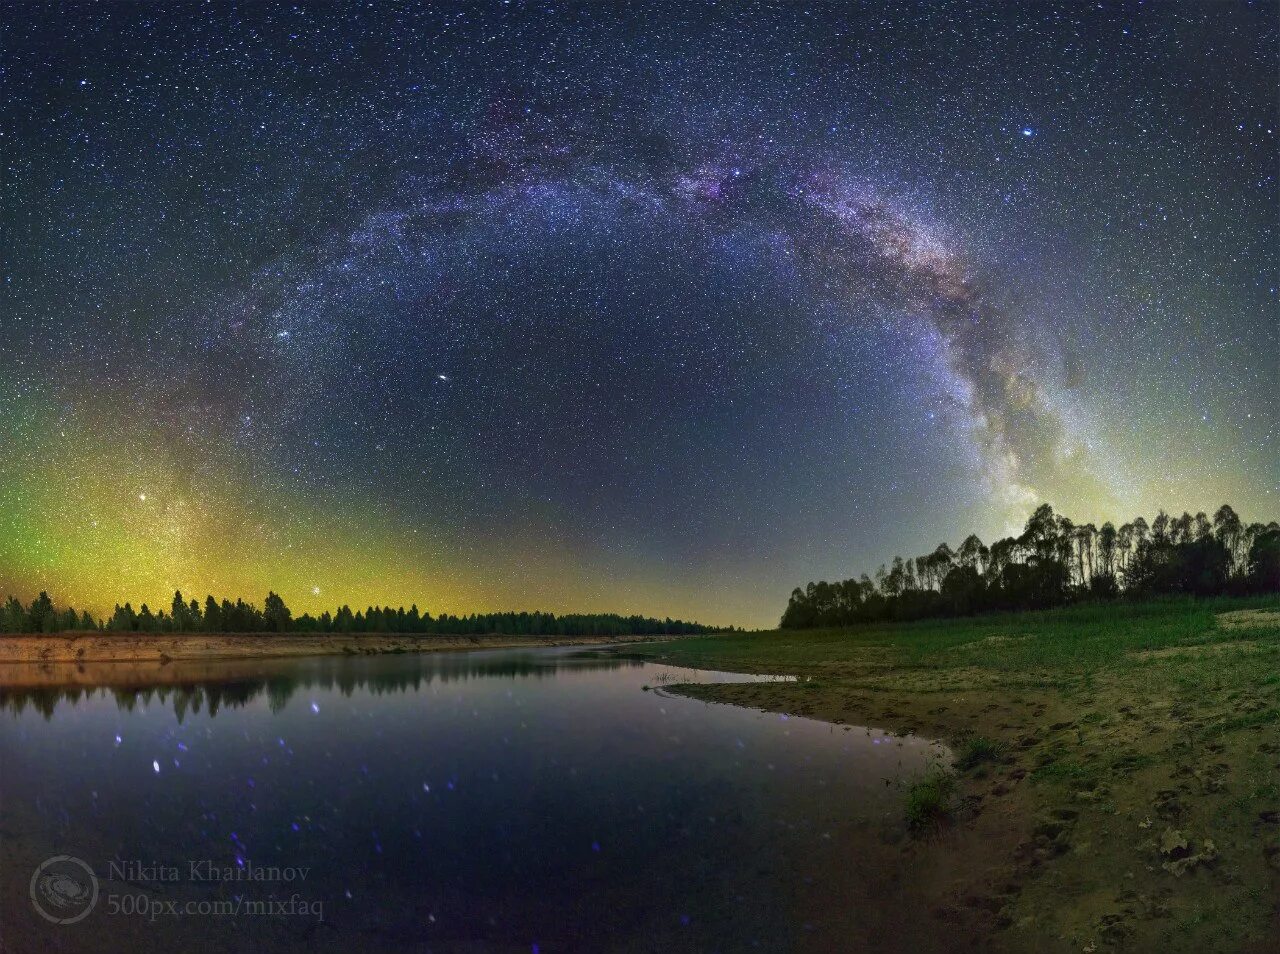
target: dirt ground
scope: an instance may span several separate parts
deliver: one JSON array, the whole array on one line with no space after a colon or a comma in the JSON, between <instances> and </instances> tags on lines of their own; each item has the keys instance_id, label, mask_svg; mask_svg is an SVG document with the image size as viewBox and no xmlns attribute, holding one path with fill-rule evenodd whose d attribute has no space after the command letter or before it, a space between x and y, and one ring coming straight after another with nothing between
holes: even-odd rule
<instances>
[{"instance_id":1,"label":"dirt ground","mask_svg":"<svg viewBox=\"0 0 1280 954\"><path fill-rule=\"evenodd\" d=\"M371 635L171 634L105 633L88 632L45 635L0 635L0 664L120 662L152 662L170 660L289 657L296 656L442 651L457 650L618 644L644 642L668 637L530 637L497 635L467 636ZM0 672L0 682L11 684L8 677L21 678L21 669L3 668Z\"/></svg>"}]
</instances>

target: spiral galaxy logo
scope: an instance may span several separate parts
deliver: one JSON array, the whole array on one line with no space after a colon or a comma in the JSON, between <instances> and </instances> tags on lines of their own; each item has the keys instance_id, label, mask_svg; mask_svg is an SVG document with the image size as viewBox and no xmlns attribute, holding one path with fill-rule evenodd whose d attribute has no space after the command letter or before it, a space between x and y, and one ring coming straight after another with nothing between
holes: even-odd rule
<instances>
[{"instance_id":1,"label":"spiral galaxy logo","mask_svg":"<svg viewBox=\"0 0 1280 954\"><path fill-rule=\"evenodd\" d=\"M58 855L45 860L36 868L30 883L30 897L36 912L54 924L73 924L85 918L94 908L98 899L98 881L91 867L84 861L68 855Z\"/></svg>"}]
</instances>

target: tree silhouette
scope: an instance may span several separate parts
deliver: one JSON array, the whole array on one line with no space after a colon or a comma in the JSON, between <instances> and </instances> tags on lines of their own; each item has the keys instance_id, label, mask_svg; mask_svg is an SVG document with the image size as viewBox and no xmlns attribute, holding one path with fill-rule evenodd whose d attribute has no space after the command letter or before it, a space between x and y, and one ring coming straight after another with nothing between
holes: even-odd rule
<instances>
[{"instance_id":1,"label":"tree silhouette","mask_svg":"<svg viewBox=\"0 0 1280 954\"><path fill-rule=\"evenodd\" d=\"M781 620L782 629L837 626L864 621L912 619L996 610L1045 608L1080 599L1107 600L1124 595L1143 596L1177 593L1203 595L1280 591L1280 524L1244 524L1229 505L1219 508L1212 521L1203 513L1173 517L1161 510L1150 524L1141 516L1116 528L1112 523L1076 525L1044 503L1031 514L1020 536L1000 539L987 546L975 535L969 535L955 552L945 543L915 559L894 558L887 572L882 565L873 581L866 576L835 583L815 582L793 590Z\"/></svg>"},{"instance_id":2,"label":"tree silhouette","mask_svg":"<svg viewBox=\"0 0 1280 954\"><path fill-rule=\"evenodd\" d=\"M274 632L286 632L291 628L292 614L285 604L282 598L273 592L269 592L264 602L264 619L267 630Z\"/></svg>"}]
</instances>

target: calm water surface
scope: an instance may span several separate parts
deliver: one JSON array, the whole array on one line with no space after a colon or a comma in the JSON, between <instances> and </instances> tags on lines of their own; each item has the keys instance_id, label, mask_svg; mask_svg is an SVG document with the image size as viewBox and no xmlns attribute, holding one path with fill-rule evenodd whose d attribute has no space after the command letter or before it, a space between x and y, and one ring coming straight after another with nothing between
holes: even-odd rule
<instances>
[{"instance_id":1,"label":"calm water surface","mask_svg":"<svg viewBox=\"0 0 1280 954\"><path fill-rule=\"evenodd\" d=\"M842 924L883 918L879 859L901 834L902 778L917 774L942 751L923 741L685 699L662 690L672 682L739 681L749 677L685 670L572 648L182 665L77 674L109 688L65 690L66 678L53 671L44 686L0 689L0 816L3 940L14 951L178 950L537 951L791 950L830 945ZM95 910L75 925L52 925L36 915L29 896L32 873L43 859L62 853L86 860L100 879ZM239 909L207 910L213 901Z\"/></svg>"}]
</instances>

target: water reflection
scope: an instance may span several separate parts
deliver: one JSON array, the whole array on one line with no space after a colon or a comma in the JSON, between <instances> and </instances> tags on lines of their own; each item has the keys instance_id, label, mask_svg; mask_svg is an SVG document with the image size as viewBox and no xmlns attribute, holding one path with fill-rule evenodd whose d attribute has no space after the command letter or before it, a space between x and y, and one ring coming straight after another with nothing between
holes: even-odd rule
<instances>
[{"instance_id":1,"label":"water reflection","mask_svg":"<svg viewBox=\"0 0 1280 954\"><path fill-rule=\"evenodd\" d=\"M134 665L39 667L0 673L6 716L0 718L0 924L12 949L75 952L128 951L504 951L921 950L913 909L901 896L902 795L895 782L920 771L940 751L928 741L641 691L680 681L738 681L748 677L689 670L567 649ZM99 873L102 895L199 905L243 898L323 905L323 917L124 918L104 906L76 926L51 925L33 913L27 887L41 861L64 853L82 859ZM229 884L186 877L191 862L233 871L267 867L307 869L305 884ZM149 873L170 868L182 875L176 880Z\"/></svg>"},{"instance_id":2,"label":"water reflection","mask_svg":"<svg viewBox=\"0 0 1280 954\"><path fill-rule=\"evenodd\" d=\"M598 672L643 668L645 662L614 653L575 650L559 654L536 651L492 651L356 657L313 657L308 659L171 661L163 664L116 662L48 664L0 664L0 709L16 714L32 709L50 720L60 704L75 705L92 698L111 697L124 712L157 704L171 707L180 725L188 714L206 712L212 717L225 709L242 707L263 696L273 712L280 712L301 689L335 689L347 697L360 690L376 695L417 691L435 682L446 683L478 678L548 679L563 671Z\"/></svg>"}]
</instances>

